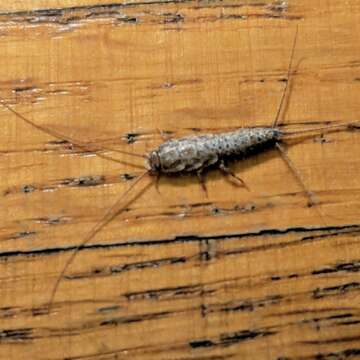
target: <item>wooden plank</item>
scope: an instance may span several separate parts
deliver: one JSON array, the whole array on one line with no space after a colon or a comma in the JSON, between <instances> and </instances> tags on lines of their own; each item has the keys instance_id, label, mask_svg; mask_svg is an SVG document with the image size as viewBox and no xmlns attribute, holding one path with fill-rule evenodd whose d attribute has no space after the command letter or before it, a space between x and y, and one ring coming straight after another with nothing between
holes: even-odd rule
<instances>
[{"instance_id":1,"label":"wooden plank","mask_svg":"<svg viewBox=\"0 0 360 360\"><path fill-rule=\"evenodd\" d=\"M195 177L160 178L159 193L144 180L134 190L135 201L128 201L125 211L99 232L78 255L60 285L50 315L46 312L52 288L70 254L141 172L142 160L107 150L92 153L33 128L2 107L0 142L1 199L0 266L2 275L0 309L0 358L9 359L183 359L272 358L277 359L348 358L359 356L359 261L360 142L358 129L320 135L289 146L288 153L309 189L313 191L320 204L310 208L299 184L275 151L269 151L233 165L233 170L247 182L250 191L232 185L216 171L207 176L208 197L202 191ZM274 120L285 85L294 36L298 27L290 94L282 122L287 130L359 120L359 3L355 0L344 3L302 0L276 2L227 0L211 2L190 1L113 4L95 1L47 2L16 2L12 7L0 2L0 63L0 96L11 107L35 123L79 141L92 142L97 146L145 154L163 142L161 131L175 138L187 134L224 131L243 126L268 126ZM98 155L112 156L128 165L108 161Z\"/></svg>"}]
</instances>

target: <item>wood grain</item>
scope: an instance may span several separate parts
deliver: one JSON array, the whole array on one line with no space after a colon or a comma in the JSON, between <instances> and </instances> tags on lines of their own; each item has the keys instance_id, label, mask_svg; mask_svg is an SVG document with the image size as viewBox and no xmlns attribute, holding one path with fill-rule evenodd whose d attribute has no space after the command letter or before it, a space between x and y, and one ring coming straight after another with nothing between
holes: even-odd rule
<instances>
[{"instance_id":1,"label":"wood grain","mask_svg":"<svg viewBox=\"0 0 360 360\"><path fill-rule=\"evenodd\" d=\"M79 141L91 143L87 151L33 128L2 107L0 141L1 246L0 359L64 359L71 360L160 359L349 359L360 357L360 222L360 134L358 129L319 135L291 145L287 153L320 204L310 208L300 186L275 149L233 165L233 170L245 180L251 191L236 187L215 171L207 176L208 198L202 191L195 177L160 179L159 193L144 180L127 199L126 210L102 230L79 253L59 287L50 315L46 312L51 290L60 272L72 252L141 172L142 161L105 148L147 153L163 141L161 131L171 137L223 131L244 126L270 125L274 119L287 79L287 71L296 27L298 31L288 102L281 124L288 130L360 120L360 2L353 0L342 2L317 0L275 1L156 1L116 3L105 1L31 1L22 0L11 4L0 1L0 96L6 104L39 125ZM100 155L111 156L127 164L108 161Z\"/></svg>"}]
</instances>

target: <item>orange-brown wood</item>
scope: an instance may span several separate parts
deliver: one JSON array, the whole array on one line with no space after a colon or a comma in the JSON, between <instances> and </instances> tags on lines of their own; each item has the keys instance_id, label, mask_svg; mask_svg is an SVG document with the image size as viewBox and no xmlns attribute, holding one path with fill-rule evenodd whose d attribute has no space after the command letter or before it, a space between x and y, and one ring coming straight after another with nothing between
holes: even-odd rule
<instances>
[{"instance_id":1,"label":"orange-brown wood","mask_svg":"<svg viewBox=\"0 0 360 360\"><path fill-rule=\"evenodd\" d=\"M104 148L146 153L164 141L162 133L175 138L183 135L225 131L243 126L267 126L273 122L284 89L293 41L298 28L288 102L280 123L289 130L360 120L360 40L360 3L355 0L345 2L304 0L290 1L168 1L115 3L107 1L21 1L10 4L0 0L0 99L36 124L81 142L89 142L87 151L28 125L5 108L0 108L0 193L1 198L0 263L1 278L0 320L0 359L102 359L351 359L360 355L360 237L359 211L360 191L360 132L356 129L319 135L291 145L287 153L320 204L309 209L303 190L275 149L234 164L231 169L248 183L250 191L234 186L215 170L207 176L208 198L194 177L160 178L159 194L147 178L134 189L125 210L95 236L77 256L60 285L49 315L46 311L54 283L74 248L80 243L142 171L143 161ZM108 161L100 155L111 156L129 165Z\"/></svg>"}]
</instances>

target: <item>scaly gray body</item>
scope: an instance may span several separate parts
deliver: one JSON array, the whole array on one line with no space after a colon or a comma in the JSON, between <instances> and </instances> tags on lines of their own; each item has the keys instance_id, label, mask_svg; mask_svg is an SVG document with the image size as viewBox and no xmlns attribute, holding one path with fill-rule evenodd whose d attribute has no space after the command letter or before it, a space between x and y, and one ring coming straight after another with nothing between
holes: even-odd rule
<instances>
[{"instance_id":1,"label":"scaly gray body","mask_svg":"<svg viewBox=\"0 0 360 360\"><path fill-rule=\"evenodd\" d=\"M281 138L281 132L276 128L266 127L260 128L244 128L230 132L218 134L209 134L197 136L191 136L167 141L162 144L155 150L150 153L147 166L153 173L168 173L189 172L198 171L216 163L224 158L234 156L245 156L255 149L273 145Z\"/></svg>"}]
</instances>

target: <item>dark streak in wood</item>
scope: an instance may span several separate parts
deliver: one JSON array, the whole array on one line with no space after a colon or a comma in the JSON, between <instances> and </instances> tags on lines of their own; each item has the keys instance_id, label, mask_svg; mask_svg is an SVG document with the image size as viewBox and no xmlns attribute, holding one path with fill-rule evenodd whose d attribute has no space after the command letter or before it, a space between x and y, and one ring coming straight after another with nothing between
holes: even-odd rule
<instances>
[{"instance_id":1,"label":"dark streak in wood","mask_svg":"<svg viewBox=\"0 0 360 360\"><path fill-rule=\"evenodd\" d=\"M299 343L306 345L321 345L339 343L353 342L355 341L359 343L360 339L360 336L342 336L344 337L338 336L340 337L326 339L316 340L312 340L302 341Z\"/></svg>"},{"instance_id":2,"label":"dark streak in wood","mask_svg":"<svg viewBox=\"0 0 360 360\"><path fill-rule=\"evenodd\" d=\"M112 19L115 23L125 23L136 24L145 21L148 16L150 21L160 24L176 24L184 22L186 18L184 14L178 12L168 11L164 11L152 13L141 11L144 7L149 8L156 6L168 7L175 4L188 4L189 9L201 9L216 10L219 6L213 3L209 6L207 2L203 1L195 3L193 0L178 0L156 1L149 1L149 2L102 4L90 6L78 6L63 8L55 8L41 9L29 11L7 12L0 13L0 21L4 22L36 24L49 24L68 25L91 19ZM197 21L204 21L211 22L225 20L239 20L243 21L252 18L279 19L292 20L301 20L303 16L295 15L287 15L287 8L280 5L269 6L269 4L263 3L248 4L254 9L263 8L263 13L253 13L247 12L243 14L236 13L232 14L210 15L203 17L201 15L196 18ZM244 7L246 4L222 4L221 8L228 9L238 9ZM126 9L139 9L139 14L125 14ZM197 5L192 6L193 3Z\"/></svg>"},{"instance_id":3,"label":"dark streak in wood","mask_svg":"<svg viewBox=\"0 0 360 360\"><path fill-rule=\"evenodd\" d=\"M19 193L19 192L27 194L38 191L47 191L56 190L63 187L94 187L102 185L109 184L119 183L121 179L127 180L133 178L132 175L128 175L125 179L121 176L115 176L93 175L84 175L79 177L67 178L54 181L47 184L28 184L21 187L14 187L6 189L3 193L4 196Z\"/></svg>"},{"instance_id":4,"label":"dark streak in wood","mask_svg":"<svg viewBox=\"0 0 360 360\"><path fill-rule=\"evenodd\" d=\"M335 286L320 288L315 289L313 292L312 296L314 299L318 299L323 298L329 296L339 296L351 291L356 291L360 290L360 283L356 282L350 282L352 283L348 283Z\"/></svg>"},{"instance_id":5,"label":"dark streak in wood","mask_svg":"<svg viewBox=\"0 0 360 360\"><path fill-rule=\"evenodd\" d=\"M349 348L351 349L346 349L338 351L322 353L319 352L308 356L285 357L282 357L277 360L337 360L354 359L359 357L360 355L360 348Z\"/></svg>"},{"instance_id":6,"label":"dark streak in wood","mask_svg":"<svg viewBox=\"0 0 360 360\"><path fill-rule=\"evenodd\" d=\"M105 313L105 314L117 311L121 309L120 306L114 305L115 306L110 306L98 308L97 311L99 313Z\"/></svg>"},{"instance_id":7,"label":"dark streak in wood","mask_svg":"<svg viewBox=\"0 0 360 360\"><path fill-rule=\"evenodd\" d=\"M121 174L120 177L123 180L128 181L132 180L136 178L136 175L127 173L123 173L125 174Z\"/></svg>"},{"instance_id":8,"label":"dark streak in wood","mask_svg":"<svg viewBox=\"0 0 360 360\"><path fill-rule=\"evenodd\" d=\"M200 295L203 290L202 286L198 284L194 285L173 287L169 288L151 289L145 291L124 293L123 295L126 299L131 301L138 300L145 300L151 299L158 300L178 298L196 297ZM214 292L214 290L205 290L205 294L210 294Z\"/></svg>"},{"instance_id":9,"label":"dark streak in wood","mask_svg":"<svg viewBox=\"0 0 360 360\"><path fill-rule=\"evenodd\" d=\"M280 295L270 295L266 297L261 299L251 299L237 300L233 300L229 302L217 304L212 304L207 306L207 313L220 312L251 312L259 308L263 308L270 305L278 305L284 297Z\"/></svg>"},{"instance_id":10,"label":"dark streak in wood","mask_svg":"<svg viewBox=\"0 0 360 360\"><path fill-rule=\"evenodd\" d=\"M276 317L283 316L303 315L315 313L325 313L332 312L347 311L351 311L356 310L356 308L348 307L342 307L338 306L340 307L328 307L317 309L319 308L311 309L300 309L292 311L287 311L280 313L275 313L271 315Z\"/></svg>"},{"instance_id":11,"label":"dark streak in wood","mask_svg":"<svg viewBox=\"0 0 360 360\"><path fill-rule=\"evenodd\" d=\"M267 236L279 236L294 233L301 233L324 232L324 234L319 236L326 237L339 235L344 233L349 234L353 233L356 234L360 231L360 227L357 223L352 225L319 227L313 228L299 227L295 227L284 229L273 229L261 230L257 232L240 233L227 235L205 236L192 235L180 236L176 236L170 239L165 239L141 241L132 241L108 244L91 244L84 246L81 250L87 250L103 248L116 248L132 246L157 246L176 243L197 242L207 239L211 240L222 241L239 238L247 238ZM74 246L68 246L70 247L51 248L23 251L10 251L0 253L0 259L3 258L15 256L25 256L48 255L56 253L72 251L78 247ZM302 237L300 241L316 238L315 236ZM286 247L288 244L281 244L281 247ZM232 254L232 252L230 251L225 254Z\"/></svg>"},{"instance_id":12,"label":"dark streak in wood","mask_svg":"<svg viewBox=\"0 0 360 360\"><path fill-rule=\"evenodd\" d=\"M126 134L122 137L124 141L128 144L130 144L135 143L137 139L140 135L141 134L133 133L128 133Z\"/></svg>"},{"instance_id":13,"label":"dark streak in wood","mask_svg":"<svg viewBox=\"0 0 360 360\"><path fill-rule=\"evenodd\" d=\"M29 91L34 91L32 90L37 89L33 86L26 86L22 87L16 87L12 90L16 93L19 93Z\"/></svg>"},{"instance_id":14,"label":"dark streak in wood","mask_svg":"<svg viewBox=\"0 0 360 360\"><path fill-rule=\"evenodd\" d=\"M165 24L171 24L176 23L183 22L185 18L184 15L183 15L179 13L163 13L162 16L164 17L163 22Z\"/></svg>"},{"instance_id":15,"label":"dark streak in wood","mask_svg":"<svg viewBox=\"0 0 360 360\"><path fill-rule=\"evenodd\" d=\"M349 262L340 263L327 267L317 270L312 271L312 275L319 275L332 273L341 272L349 272L351 273L360 271L360 260L356 259Z\"/></svg>"},{"instance_id":16,"label":"dark streak in wood","mask_svg":"<svg viewBox=\"0 0 360 360\"><path fill-rule=\"evenodd\" d=\"M125 264L114 266L93 269L91 272L87 273L67 275L66 274L65 279L70 280L74 280L92 277L99 277L113 275L135 270L140 270L148 268L157 268L161 266L170 265L187 262L187 257L173 257L171 258L158 259L140 262Z\"/></svg>"},{"instance_id":17,"label":"dark streak in wood","mask_svg":"<svg viewBox=\"0 0 360 360\"><path fill-rule=\"evenodd\" d=\"M36 187L32 185L24 185L23 188L22 186L20 191L26 194L29 193L34 192L36 189Z\"/></svg>"},{"instance_id":18,"label":"dark streak in wood","mask_svg":"<svg viewBox=\"0 0 360 360\"><path fill-rule=\"evenodd\" d=\"M33 339L32 335L33 329L29 328L19 328L15 329L8 329L0 330L0 343L11 342L9 343L14 343L28 341Z\"/></svg>"},{"instance_id":19,"label":"dark streak in wood","mask_svg":"<svg viewBox=\"0 0 360 360\"><path fill-rule=\"evenodd\" d=\"M168 316L172 313L170 312L160 312L156 313L146 314L137 315L112 318L101 322L99 325L102 326L117 326L121 324L140 322L158 319L163 318Z\"/></svg>"},{"instance_id":20,"label":"dark streak in wood","mask_svg":"<svg viewBox=\"0 0 360 360\"><path fill-rule=\"evenodd\" d=\"M32 220L37 223L49 225L55 225L64 224L68 222L69 222L70 219L68 217L64 217L54 216L52 217L45 217L33 219Z\"/></svg>"},{"instance_id":21,"label":"dark streak in wood","mask_svg":"<svg viewBox=\"0 0 360 360\"><path fill-rule=\"evenodd\" d=\"M82 176L77 178L70 178L64 179L59 182L59 185L73 187L81 187L96 186L104 184L105 180L105 176L95 175L90 175L86 176Z\"/></svg>"},{"instance_id":22,"label":"dark streak in wood","mask_svg":"<svg viewBox=\"0 0 360 360\"><path fill-rule=\"evenodd\" d=\"M237 332L221 334L218 338L210 339L206 339L196 340L189 342L189 346L194 349L208 347L219 347L230 346L243 341L251 340L258 337L262 337L271 336L277 333L268 329L255 329L253 330L242 330Z\"/></svg>"},{"instance_id":23,"label":"dark streak in wood","mask_svg":"<svg viewBox=\"0 0 360 360\"><path fill-rule=\"evenodd\" d=\"M348 326L360 324L360 320L350 320L348 321L342 321L337 323L338 326Z\"/></svg>"},{"instance_id":24,"label":"dark streak in wood","mask_svg":"<svg viewBox=\"0 0 360 360\"><path fill-rule=\"evenodd\" d=\"M333 353L321 354L317 354L316 356L316 360L339 360L355 358L360 356L360 348L355 348L351 349L348 349L341 351Z\"/></svg>"},{"instance_id":25,"label":"dark streak in wood","mask_svg":"<svg viewBox=\"0 0 360 360\"><path fill-rule=\"evenodd\" d=\"M21 231L8 236L4 237L5 240L16 240L20 239L25 238L36 235L38 233L35 231ZM1 236L0 238L1 240Z\"/></svg>"},{"instance_id":26,"label":"dark streak in wood","mask_svg":"<svg viewBox=\"0 0 360 360\"><path fill-rule=\"evenodd\" d=\"M347 318L352 318L354 314L348 313L344 313L346 314L330 315L332 316L322 317L317 317L309 319L302 320L301 323L306 324L313 324L319 332L321 328L325 326L335 326L339 325L338 319L342 319Z\"/></svg>"}]
</instances>

